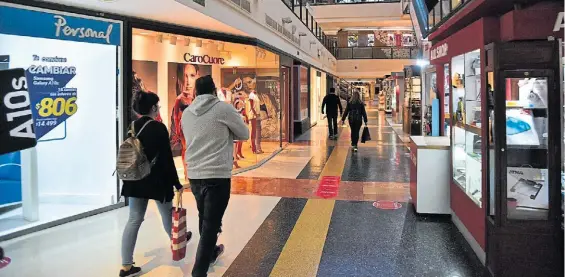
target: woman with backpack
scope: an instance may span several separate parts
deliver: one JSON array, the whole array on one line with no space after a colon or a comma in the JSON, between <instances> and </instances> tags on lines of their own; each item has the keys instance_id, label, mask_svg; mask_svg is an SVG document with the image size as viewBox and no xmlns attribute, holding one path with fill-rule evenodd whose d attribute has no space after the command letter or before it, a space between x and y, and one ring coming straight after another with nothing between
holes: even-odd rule
<instances>
[{"instance_id":1,"label":"woman with backpack","mask_svg":"<svg viewBox=\"0 0 565 277\"><path fill-rule=\"evenodd\" d=\"M342 125L345 124L345 119L348 118L351 131L351 143L354 152L359 151L357 147L361 128L363 121L367 126L367 115L363 101L361 100L359 91L355 90L352 94L351 98L347 105L341 121Z\"/></svg>"},{"instance_id":2,"label":"woman with backpack","mask_svg":"<svg viewBox=\"0 0 565 277\"><path fill-rule=\"evenodd\" d=\"M159 97L154 93L149 92L145 93L138 93L133 100L133 111L142 116L132 123L129 135L129 143L134 145L139 142L143 153L146 157L145 161L150 161L150 167L136 171L132 173L145 173L140 177L136 176L132 177L123 174L119 177L124 181L121 195L129 199L129 218L122 237L122 268L119 277L132 277L141 275L141 268L134 266L133 255L139 229L144 219L149 200L155 200L160 214L165 231L170 239L172 228L172 202L176 188L179 197L182 192L183 187L180 183L172 153L168 130L164 124L155 120L159 113ZM126 155L124 160L118 160L118 173L120 173L120 163L125 164L129 162ZM188 232L188 242L193 234Z\"/></svg>"}]
</instances>

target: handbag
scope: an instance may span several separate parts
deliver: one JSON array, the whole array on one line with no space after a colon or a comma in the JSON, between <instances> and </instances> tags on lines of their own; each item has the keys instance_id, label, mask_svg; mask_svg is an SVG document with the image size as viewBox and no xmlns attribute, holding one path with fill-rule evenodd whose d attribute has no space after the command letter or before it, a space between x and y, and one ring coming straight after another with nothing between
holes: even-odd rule
<instances>
[{"instance_id":1,"label":"handbag","mask_svg":"<svg viewBox=\"0 0 565 277\"><path fill-rule=\"evenodd\" d=\"M370 131L369 133L369 129L366 125L363 130L361 139L361 143L364 143L371 140Z\"/></svg>"},{"instance_id":2,"label":"handbag","mask_svg":"<svg viewBox=\"0 0 565 277\"><path fill-rule=\"evenodd\" d=\"M173 222L172 231L172 235L171 248L174 261L179 261L185 258L186 254L186 248L188 240L188 234L186 218L187 218L187 210L182 207L182 194L180 194L178 198L176 207L173 207L172 218Z\"/></svg>"}]
</instances>

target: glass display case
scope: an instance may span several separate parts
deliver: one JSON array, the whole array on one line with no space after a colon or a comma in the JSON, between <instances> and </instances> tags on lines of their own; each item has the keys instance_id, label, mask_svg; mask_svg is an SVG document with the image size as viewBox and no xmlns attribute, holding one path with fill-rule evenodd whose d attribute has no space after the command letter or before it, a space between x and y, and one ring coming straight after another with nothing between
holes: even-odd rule
<instances>
[{"instance_id":1,"label":"glass display case","mask_svg":"<svg viewBox=\"0 0 565 277\"><path fill-rule=\"evenodd\" d=\"M481 132L481 89L480 50L476 50L453 58L451 64L451 108L451 127L452 147L453 179L477 205L482 206L482 193Z\"/></svg>"},{"instance_id":2,"label":"glass display case","mask_svg":"<svg viewBox=\"0 0 565 277\"><path fill-rule=\"evenodd\" d=\"M563 276L562 181L562 123L563 103L559 70L559 53L556 41L524 41L520 42L493 43L485 46L485 79L487 83L483 90L487 96L482 98L488 102L482 107L488 110L482 115L488 120L488 146L485 155L489 165L482 169L487 171L486 196L487 200L487 266L494 276ZM542 255L531 255L540 249L544 249ZM527 263L515 263L515 260L528 259Z\"/></svg>"}]
</instances>

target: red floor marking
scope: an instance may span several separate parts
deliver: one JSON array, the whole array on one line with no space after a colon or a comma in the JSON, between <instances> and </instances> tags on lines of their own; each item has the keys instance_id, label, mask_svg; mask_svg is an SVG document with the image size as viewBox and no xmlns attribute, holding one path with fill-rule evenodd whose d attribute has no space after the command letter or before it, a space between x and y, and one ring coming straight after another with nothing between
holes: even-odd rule
<instances>
[{"instance_id":1,"label":"red floor marking","mask_svg":"<svg viewBox=\"0 0 565 277\"><path fill-rule=\"evenodd\" d=\"M327 199L335 197L338 195L339 186L341 178L342 177L336 176L323 176L316 192L316 195L325 199Z\"/></svg>"},{"instance_id":2,"label":"red floor marking","mask_svg":"<svg viewBox=\"0 0 565 277\"><path fill-rule=\"evenodd\" d=\"M0 269L7 267L11 262L11 259L7 257L4 257L4 259L0 260Z\"/></svg>"},{"instance_id":3,"label":"red floor marking","mask_svg":"<svg viewBox=\"0 0 565 277\"><path fill-rule=\"evenodd\" d=\"M376 208L384 210L393 210L400 209L402 206L402 204L395 201L382 200L380 201L374 202L373 205Z\"/></svg>"}]
</instances>

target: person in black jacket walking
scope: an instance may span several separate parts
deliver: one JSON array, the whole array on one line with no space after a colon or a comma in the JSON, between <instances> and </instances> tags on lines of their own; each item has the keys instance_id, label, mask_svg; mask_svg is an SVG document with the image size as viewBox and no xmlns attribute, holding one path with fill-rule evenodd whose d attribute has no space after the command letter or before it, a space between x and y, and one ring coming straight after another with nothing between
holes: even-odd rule
<instances>
[{"instance_id":1,"label":"person in black jacket walking","mask_svg":"<svg viewBox=\"0 0 565 277\"><path fill-rule=\"evenodd\" d=\"M140 181L124 181L121 195L128 198L130 215L122 237L122 268L119 277L132 277L141 275L141 268L134 266L133 255L139 229L144 219L149 199L155 200L161 216L163 226L167 234L171 237L172 227L172 203L175 188L180 195L183 187L180 183L173 157L167 128L164 124L155 120L159 113L159 97L155 93L149 92L145 93L137 93L133 102L133 110L142 116L132 123L132 132L137 134L147 158L152 161L156 158L149 175ZM192 238L192 233L188 231L188 240Z\"/></svg>"},{"instance_id":2,"label":"person in black jacket walking","mask_svg":"<svg viewBox=\"0 0 565 277\"><path fill-rule=\"evenodd\" d=\"M343 111L340 98L335 93L335 88L330 88L329 94L324 97L322 105L322 114L326 113L328 122L329 136L330 139L337 139L338 131L337 121L338 115L338 107L341 115Z\"/></svg>"},{"instance_id":3,"label":"person in black jacket walking","mask_svg":"<svg viewBox=\"0 0 565 277\"><path fill-rule=\"evenodd\" d=\"M363 122L367 125L367 115L364 104L360 97L359 91L354 91L350 101L347 105L341 121L342 125L344 124L346 118L348 118L351 130L351 144L355 153L358 149L357 147L359 139L360 130Z\"/></svg>"}]
</instances>

